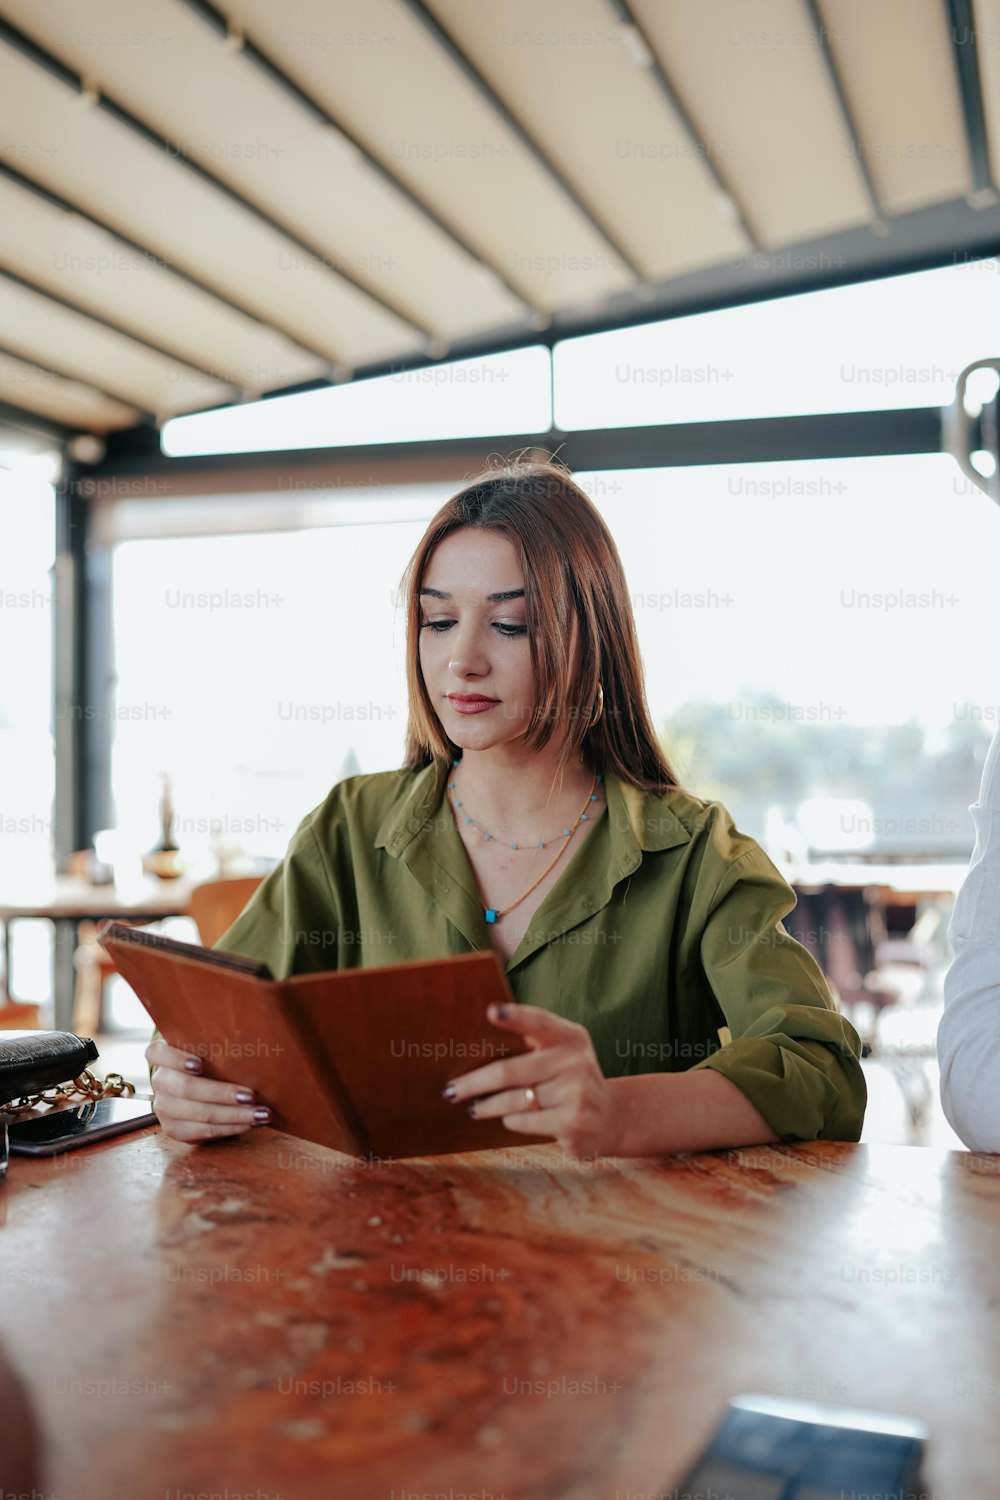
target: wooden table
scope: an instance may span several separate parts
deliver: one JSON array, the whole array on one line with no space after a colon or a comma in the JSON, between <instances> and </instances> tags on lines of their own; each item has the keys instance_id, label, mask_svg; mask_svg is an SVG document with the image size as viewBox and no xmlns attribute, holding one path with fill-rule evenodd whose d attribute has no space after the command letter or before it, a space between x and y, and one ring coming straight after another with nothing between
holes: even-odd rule
<instances>
[{"instance_id":1,"label":"wooden table","mask_svg":"<svg viewBox=\"0 0 1000 1500\"><path fill-rule=\"evenodd\" d=\"M927 1473L936 1500L987 1500L998 1492L1000 1380L1000 1158L916 1148L823 1143L648 1161L571 1162L554 1146L401 1163L363 1164L267 1129L212 1147L182 1147L155 1129L44 1162L15 1157L0 1197L0 1340L25 1381L48 1441L44 1490L67 1500L157 1500L193 1492L304 1500L399 1500L414 1493L513 1500L623 1500L670 1495L732 1394L753 1391L914 1414L931 1428Z\"/></svg>"},{"instance_id":2,"label":"wooden table","mask_svg":"<svg viewBox=\"0 0 1000 1500\"><path fill-rule=\"evenodd\" d=\"M192 883L183 877L167 880L145 878L125 888L108 885L93 885L82 877L60 876L41 884L27 884L22 888L0 890L0 921L3 925L4 980L10 991L10 929L13 921L25 919L49 919L56 927L53 954L53 1028L66 1031L71 1028L75 980L73 957L77 940L77 924L81 921L119 920L143 923L186 914Z\"/></svg>"}]
</instances>

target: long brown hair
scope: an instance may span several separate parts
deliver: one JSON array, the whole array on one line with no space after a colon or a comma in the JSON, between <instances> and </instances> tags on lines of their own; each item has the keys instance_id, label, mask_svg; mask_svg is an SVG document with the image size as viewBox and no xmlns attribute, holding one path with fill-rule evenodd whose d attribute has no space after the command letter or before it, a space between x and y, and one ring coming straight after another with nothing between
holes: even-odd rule
<instances>
[{"instance_id":1,"label":"long brown hair","mask_svg":"<svg viewBox=\"0 0 1000 1500\"><path fill-rule=\"evenodd\" d=\"M511 543L521 564L536 700L524 741L527 749L540 750L558 729L566 733L559 771L583 750L598 767L643 790L664 791L679 785L651 724L633 612L620 556L605 522L566 466L555 460L540 462L515 458L482 471L441 507L430 523L401 579L407 618L407 676L409 707L404 768L420 769L436 758L454 759L460 749L448 737L432 707L419 664L420 588L433 549L449 534L463 527L483 528L503 536ZM573 613L579 625L580 676L574 688L567 649ZM605 709L596 727L589 728L601 682Z\"/></svg>"}]
</instances>

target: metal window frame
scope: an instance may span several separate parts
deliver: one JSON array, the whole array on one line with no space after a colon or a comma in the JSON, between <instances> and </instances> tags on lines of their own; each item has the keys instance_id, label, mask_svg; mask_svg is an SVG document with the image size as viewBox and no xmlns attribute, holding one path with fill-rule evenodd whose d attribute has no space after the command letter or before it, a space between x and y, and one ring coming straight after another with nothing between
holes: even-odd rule
<instances>
[{"instance_id":1,"label":"metal window frame","mask_svg":"<svg viewBox=\"0 0 1000 1500\"><path fill-rule=\"evenodd\" d=\"M56 490L56 553L54 569L53 704L55 755L54 852L60 866L71 852L90 846L95 832L111 824L111 693L113 674L111 615L111 552L93 545L91 507L77 487L82 467L67 461L63 483Z\"/></svg>"}]
</instances>

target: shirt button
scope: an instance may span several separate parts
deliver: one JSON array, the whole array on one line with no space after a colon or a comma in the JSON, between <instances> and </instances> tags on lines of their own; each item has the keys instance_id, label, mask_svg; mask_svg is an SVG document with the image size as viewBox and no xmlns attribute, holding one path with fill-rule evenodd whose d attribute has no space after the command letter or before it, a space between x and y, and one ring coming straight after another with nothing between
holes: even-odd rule
<instances>
[{"instance_id":1,"label":"shirt button","mask_svg":"<svg viewBox=\"0 0 1000 1500\"><path fill-rule=\"evenodd\" d=\"M591 910L593 906L593 902L591 898L583 898L582 904L582 908L587 911Z\"/></svg>"}]
</instances>

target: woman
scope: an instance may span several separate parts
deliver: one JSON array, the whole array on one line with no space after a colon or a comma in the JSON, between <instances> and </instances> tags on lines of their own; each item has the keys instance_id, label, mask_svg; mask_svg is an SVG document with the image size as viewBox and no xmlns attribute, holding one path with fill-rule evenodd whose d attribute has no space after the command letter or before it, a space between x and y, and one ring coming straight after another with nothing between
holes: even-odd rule
<instances>
[{"instance_id":1,"label":"woman","mask_svg":"<svg viewBox=\"0 0 1000 1500\"><path fill-rule=\"evenodd\" d=\"M445 1096L479 1118L500 1117L511 1132L549 1135L574 1156L638 1156L816 1138L858 1140L866 1099L857 1034L836 1011L817 966L780 925L795 897L758 845L736 829L724 808L682 791L659 746L649 716L626 580L614 542L597 511L561 465L520 462L479 475L435 515L407 570L409 724L403 769L347 778L301 824L285 857L216 946L265 960L276 977L322 969L380 965L495 948L519 1004L489 1019L528 1038L529 1052L454 1076ZM186 1142L236 1134L268 1119L266 1103L230 1084L194 1077L200 1065L155 1038L146 1054L155 1071L155 1109L166 1132Z\"/></svg>"}]
</instances>

